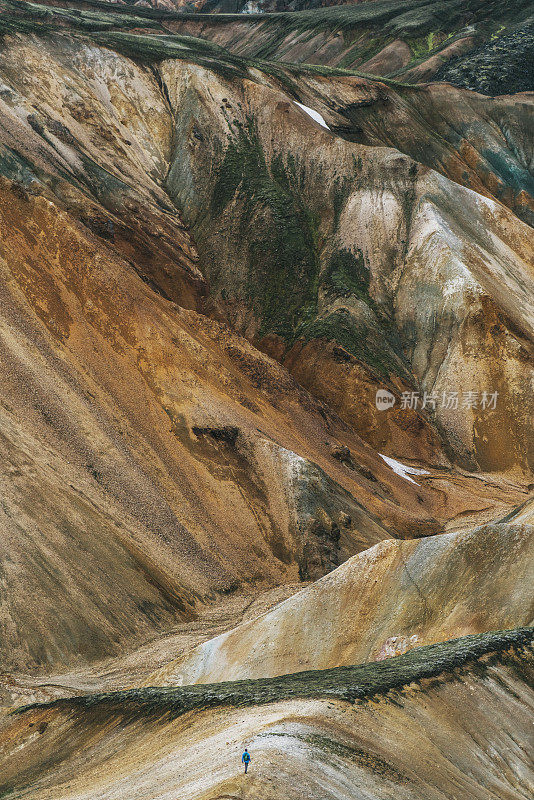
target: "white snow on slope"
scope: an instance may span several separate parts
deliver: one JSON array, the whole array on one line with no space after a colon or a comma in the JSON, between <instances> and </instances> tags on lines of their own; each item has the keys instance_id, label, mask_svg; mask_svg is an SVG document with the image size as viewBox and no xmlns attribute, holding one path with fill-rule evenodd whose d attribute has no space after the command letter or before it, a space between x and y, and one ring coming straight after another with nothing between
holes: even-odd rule
<instances>
[{"instance_id":1,"label":"white snow on slope","mask_svg":"<svg viewBox=\"0 0 534 800\"><path fill-rule=\"evenodd\" d=\"M318 112L304 105L297 101L292 101L309 116L320 125L326 129L330 130L329 126L326 123L323 116Z\"/></svg>"},{"instance_id":2,"label":"white snow on slope","mask_svg":"<svg viewBox=\"0 0 534 800\"><path fill-rule=\"evenodd\" d=\"M420 485L409 476L411 475L418 475L431 474L425 470L407 466L393 459L382 454L379 454L384 461L393 469L396 474L417 485Z\"/></svg>"}]
</instances>

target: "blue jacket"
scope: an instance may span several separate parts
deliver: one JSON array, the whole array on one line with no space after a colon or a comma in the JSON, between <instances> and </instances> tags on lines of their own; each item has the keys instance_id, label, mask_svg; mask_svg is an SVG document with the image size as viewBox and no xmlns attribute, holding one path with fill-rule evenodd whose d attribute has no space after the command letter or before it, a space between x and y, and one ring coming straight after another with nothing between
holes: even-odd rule
<instances>
[{"instance_id":1,"label":"blue jacket","mask_svg":"<svg viewBox=\"0 0 534 800\"><path fill-rule=\"evenodd\" d=\"M246 763L250 761L251 759L250 755L248 752L244 752L242 756L242 763Z\"/></svg>"}]
</instances>

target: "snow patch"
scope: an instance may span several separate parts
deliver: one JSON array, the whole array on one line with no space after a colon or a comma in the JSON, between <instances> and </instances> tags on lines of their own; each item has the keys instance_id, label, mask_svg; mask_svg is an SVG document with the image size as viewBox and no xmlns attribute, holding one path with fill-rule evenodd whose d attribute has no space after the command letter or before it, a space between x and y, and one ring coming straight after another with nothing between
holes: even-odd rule
<instances>
[{"instance_id":1,"label":"snow patch","mask_svg":"<svg viewBox=\"0 0 534 800\"><path fill-rule=\"evenodd\" d=\"M384 461L391 467L396 474L402 477L406 480L415 484L419 485L410 475L426 475L431 474L425 470L407 466L393 459L382 454L379 454Z\"/></svg>"},{"instance_id":2,"label":"snow patch","mask_svg":"<svg viewBox=\"0 0 534 800\"><path fill-rule=\"evenodd\" d=\"M297 101L293 101L296 105L315 121L320 125L327 130L330 130L322 115L318 112L304 105Z\"/></svg>"}]
</instances>

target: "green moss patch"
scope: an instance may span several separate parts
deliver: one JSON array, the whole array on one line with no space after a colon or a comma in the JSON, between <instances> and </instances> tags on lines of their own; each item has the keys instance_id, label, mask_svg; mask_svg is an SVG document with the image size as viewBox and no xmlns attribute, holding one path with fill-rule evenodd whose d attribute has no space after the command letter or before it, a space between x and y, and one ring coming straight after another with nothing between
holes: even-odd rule
<instances>
[{"instance_id":1,"label":"green moss patch","mask_svg":"<svg viewBox=\"0 0 534 800\"><path fill-rule=\"evenodd\" d=\"M323 317L312 321L302 326L299 331L299 337L308 341L318 339L336 342L356 358L381 376L400 375L405 377L406 370L385 341L384 333L377 324L377 331L357 319L346 309L341 308Z\"/></svg>"},{"instance_id":2,"label":"green moss patch","mask_svg":"<svg viewBox=\"0 0 534 800\"><path fill-rule=\"evenodd\" d=\"M346 297L353 295L369 303L369 287L370 277L369 268L366 266L361 252L354 253L347 249L340 249L333 254L321 282L323 287L328 295L335 297Z\"/></svg>"},{"instance_id":3,"label":"green moss patch","mask_svg":"<svg viewBox=\"0 0 534 800\"><path fill-rule=\"evenodd\" d=\"M369 293L370 274L361 252L354 253L346 248L334 252L320 278L320 288L326 297L331 301L339 299L356 299L364 303L369 311L359 314L348 308L339 307L325 316L303 321L297 332L298 337L307 341L318 339L337 342L349 353L372 369L382 377L394 374L409 379L409 373L403 362L402 346L391 324Z\"/></svg>"},{"instance_id":4,"label":"green moss patch","mask_svg":"<svg viewBox=\"0 0 534 800\"><path fill-rule=\"evenodd\" d=\"M256 308L262 321L260 334L275 333L288 341L292 340L300 323L316 311L319 267L316 245L318 222L303 201L297 186L299 179L297 164L291 158L285 163L281 157L276 157L268 165L252 118L248 118L245 125L235 126L219 168L210 203L210 216L215 219L232 204L232 213L238 213L240 218L240 233L248 247L249 272L245 288L248 298Z\"/></svg>"},{"instance_id":5,"label":"green moss patch","mask_svg":"<svg viewBox=\"0 0 534 800\"><path fill-rule=\"evenodd\" d=\"M107 719L111 715L119 716L126 722L133 722L141 716L175 718L190 711L224 706L245 707L299 698L330 698L351 702L383 695L392 690L398 690L413 682L435 677L466 666L489 654L500 654L511 649L520 651L532 645L534 634L533 628L519 628L514 630L483 633L414 649L403 655L382 661L318 671L310 671L269 678L173 688L147 688L88 695L26 706L11 712L19 715L33 709L56 708L69 713L92 710ZM530 648L529 653L522 658L533 657Z\"/></svg>"}]
</instances>

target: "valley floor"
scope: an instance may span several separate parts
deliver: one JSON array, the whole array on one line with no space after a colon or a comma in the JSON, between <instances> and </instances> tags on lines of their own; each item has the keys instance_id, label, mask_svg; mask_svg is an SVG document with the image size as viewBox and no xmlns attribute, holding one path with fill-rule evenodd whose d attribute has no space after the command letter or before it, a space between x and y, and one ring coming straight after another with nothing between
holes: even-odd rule
<instances>
[{"instance_id":1,"label":"valley floor","mask_svg":"<svg viewBox=\"0 0 534 800\"><path fill-rule=\"evenodd\" d=\"M164 669L178 658L184 658L200 644L232 629L246 620L255 618L304 588L306 583L289 584L252 594L238 594L220 599L214 604L199 608L198 618L194 621L179 624L165 634L126 654L67 672L34 675L17 673L0 673L0 715L16 707L35 702L44 702L63 697L98 691L110 691L151 684L151 677L156 670Z\"/></svg>"}]
</instances>

